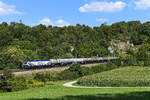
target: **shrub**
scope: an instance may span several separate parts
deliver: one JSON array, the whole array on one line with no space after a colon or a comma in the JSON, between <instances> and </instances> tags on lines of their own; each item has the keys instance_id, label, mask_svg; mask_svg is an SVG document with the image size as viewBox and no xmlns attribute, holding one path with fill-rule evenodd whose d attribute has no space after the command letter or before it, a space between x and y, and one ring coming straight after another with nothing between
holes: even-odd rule
<instances>
[{"instance_id":1,"label":"shrub","mask_svg":"<svg viewBox=\"0 0 150 100\"><path fill-rule=\"evenodd\" d=\"M23 90L29 88L28 85L28 80L24 77L15 77L13 73L9 70L4 70L3 75L1 75L0 80L0 90L1 90L5 92L10 92L14 91Z\"/></svg>"},{"instance_id":2,"label":"shrub","mask_svg":"<svg viewBox=\"0 0 150 100\"><path fill-rule=\"evenodd\" d=\"M27 89L29 88L29 85L27 84L29 84L27 79L24 77L16 77L14 81L13 82L12 87L12 91L17 91Z\"/></svg>"},{"instance_id":3,"label":"shrub","mask_svg":"<svg viewBox=\"0 0 150 100\"><path fill-rule=\"evenodd\" d=\"M30 80L24 77L15 77L13 73L9 70L4 70L3 73L4 74L0 76L0 90L5 92L9 92L22 90L27 89L31 87L35 87L45 85L43 84L45 83L34 80Z\"/></svg>"},{"instance_id":4,"label":"shrub","mask_svg":"<svg viewBox=\"0 0 150 100\"><path fill-rule=\"evenodd\" d=\"M59 80L70 80L75 79L80 77L80 75L78 73L70 71L71 70L66 70L58 74L56 78Z\"/></svg>"},{"instance_id":5,"label":"shrub","mask_svg":"<svg viewBox=\"0 0 150 100\"><path fill-rule=\"evenodd\" d=\"M137 60L135 56L131 55L127 55L127 56L121 58L122 64L124 66L133 66L137 65Z\"/></svg>"},{"instance_id":6,"label":"shrub","mask_svg":"<svg viewBox=\"0 0 150 100\"><path fill-rule=\"evenodd\" d=\"M28 82L28 86L31 87L35 87L44 86L44 82L42 82L35 80L29 80Z\"/></svg>"},{"instance_id":7,"label":"shrub","mask_svg":"<svg viewBox=\"0 0 150 100\"><path fill-rule=\"evenodd\" d=\"M90 67L80 67L80 65L75 63L76 64L72 64L69 69L66 70L58 74L56 78L55 76L55 80L69 80L76 79L82 76L89 75L96 73L97 73L113 69L117 68L118 66L113 63L110 62L110 63L101 64L93 67L88 68Z\"/></svg>"},{"instance_id":8,"label":"shrub","mask_svg":"<svg viewBox=\"0 0 150 100\"><path fill-rule=\"evenodd\" d=\"M85 67L83 71L83 68L81 68L80 64L76 63L74 63L70 65L69 69L66 70L62 72L57 75L56 80L70 80L78 78L84 75L84 74L89 75L87 74L91 71L87 69L87 71L90 71L88 72L83 73L85 72L81 72L86 70L86 69Z\"/></svg>"},{"instance_id":9,"label":"shrub","mask_svg":"<svg viewBox=\"0 0 150 100\"><path fill-rule=\"evenodd\" d=\"M76 73L80 75L78 76L82 76L82 72L80 64L76 63L75 63L71 64L71 65L68 70L71 72L75 72Z\"/></svg>"},{"instance_id":10,"label":"shrub","mask_svg":"<svg viewBox=\"0 0 150 100\"><path fill-rule=\"evenodd\" d=\"M3 73L4 74L0 76L0 88L1 90L10 92L13 91L12 86L13 88L13 84L15 80L15 78L11 71L9 70L4 70Z\"/></svg>"},{"instance_id":11,"label":"shrub","mask_svg":"<svg viewBox=\"0 0 150 100\"><path fill-rule=\"evenodd\" d=\"M109 70L114 69L118 67L117 65L111 62L110 62L105 65L107 66L106 70Z\"/></svg>"},{"instance_id":12,"label":"shrub","mask_svg":"<svg viewBox=\"0 0 150 100\"><path fill-rule=\"evenodd\" d=\"M111 61L113 63L117 66L121 66L121 57L118 58L118 59Z\"/></svg>"},{"instance_id":13,"label":"shrub","mask_svg":"<svg viewBox=\"0 0 150 100\"><path fill-rule=\"evenodd\" d=\"M108 69L106 65L107 64L102 64L98 65L94 67L91 68L92 72L94 73L98 73L104 71L106 71Z\"/></svg>"},{"instance_id":14,"label":"shrub","mask_svg":"<svg viewBox=\"0 0 150 100\"><path fill-rule=\"evenodd\" d=\"M86 67L81 67L82 74L83 76L93 74L92 70L90 69L92 68Z\"/></svg>"},{"instance_id":15,"label":"shrub","mask_svg":"<svg viewBox=\"0 0 150 100\"><path fill-rule=\"evenodd\" d=\"M36 73L36 75L34 77L35 80L42 82L46 82L52 80L52 75L51 77L50 73L46 72L47 73Z\"/></svg>"}]
</instances>

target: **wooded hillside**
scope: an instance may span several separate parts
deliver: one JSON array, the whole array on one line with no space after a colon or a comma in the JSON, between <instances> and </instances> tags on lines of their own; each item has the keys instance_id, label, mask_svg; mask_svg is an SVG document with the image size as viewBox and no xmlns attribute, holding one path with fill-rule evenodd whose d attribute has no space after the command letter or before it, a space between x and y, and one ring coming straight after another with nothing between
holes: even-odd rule
<instances>
[{"instance_id":1,"label":"wooded hillside","mask_svg":"<svg viewBox=\"0 0 150 100\"><path fill-rule=\"evenodd\" d=\"M146 58L144 57L149 57L150 45L150 22L142 23L139 21L131 21L129 22L121 22L115 23L111 25L106 25L102 24L101 26L95 27L91 27L84 25L77 24L76 26L59 27L53 26L38 25L33 27L25 25L26 24L13 22L9 24L8 25L5 21L1 24L0 25L0 65L1 69L7 67L15 68L21 66L24 60L47 59L64 58L70 58L93 57L116 56L118 56L124 54L136 55L136 59L138 55L139 57L137 58L141 61ZM118 49L121 49L116 47L113 42L118 43L122 43L120 42L126 43L133 44L131 48L127 48L126 53L122 53L118 52ZM111 50L107 49L109 48L113 49Z\"/></svg>"}]
</instances>

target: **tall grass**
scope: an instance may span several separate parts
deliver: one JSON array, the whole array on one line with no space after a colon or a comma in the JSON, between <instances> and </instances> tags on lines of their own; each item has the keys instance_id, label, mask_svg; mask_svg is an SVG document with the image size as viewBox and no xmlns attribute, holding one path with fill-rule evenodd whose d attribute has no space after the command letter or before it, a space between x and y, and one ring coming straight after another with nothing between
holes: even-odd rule
<instances>
[{"instance_id":1,"label":"tall grass","mask_svg":"<svg viewBox=\"0 0 150 100\"><path fill-rule=\"evenodd\" d=\"M86 76L78 79L78 83L79 85L88 86L95 86L112 87L139 87L150 86L150 68L148 67L126 67L124 68L115 69L113 70L104 72L96 74L90 76Z\"/></svg>"}]
</instances>

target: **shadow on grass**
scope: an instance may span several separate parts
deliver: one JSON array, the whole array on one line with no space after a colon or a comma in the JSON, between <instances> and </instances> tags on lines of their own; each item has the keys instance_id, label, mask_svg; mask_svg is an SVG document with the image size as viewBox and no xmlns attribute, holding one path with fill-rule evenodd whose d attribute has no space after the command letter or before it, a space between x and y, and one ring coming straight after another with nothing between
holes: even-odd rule
<instances>
[{"instance_id":1,"label":"shadow on grass","mask_svg":"<svg viewBox=\"0 0 150 100\"><path fill-rule=\"evenodd\" d=\"M68 96L61 97L54 99L49 98L39 99L38 98L32 99L25 99L28 100L150 100L150 92L130 92L132 93L120 94L98 94L94 96L92 95L85 95L71 96L70 95Z\"/></svg>"}]
</instances>

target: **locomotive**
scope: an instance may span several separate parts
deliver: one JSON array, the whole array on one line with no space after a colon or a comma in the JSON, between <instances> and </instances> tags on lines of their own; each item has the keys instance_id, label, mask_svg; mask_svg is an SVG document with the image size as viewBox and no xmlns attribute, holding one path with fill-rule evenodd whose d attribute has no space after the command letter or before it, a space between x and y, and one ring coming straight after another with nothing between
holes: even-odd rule
<instances>
[{"instance_id":1,"label":"locomotive","mask_svg":"<svg viewBox=\"0 0 150 100\"><path fill-rule=\"evenodd\" d=\"M74 63L78 63L82 64L91 63L106 62L110 61L115 60L118 58L116 57L102 57L98 58L79 58L65 59L57 59L43 60L30 60L24 61L23 65L22 66L23 69L38 68L49 66L61 65L59 66L61 66Z\"/></svg>"}]
</instances>

